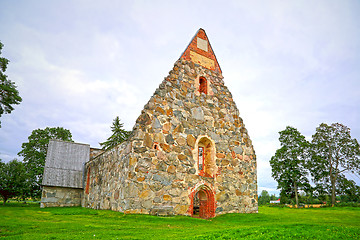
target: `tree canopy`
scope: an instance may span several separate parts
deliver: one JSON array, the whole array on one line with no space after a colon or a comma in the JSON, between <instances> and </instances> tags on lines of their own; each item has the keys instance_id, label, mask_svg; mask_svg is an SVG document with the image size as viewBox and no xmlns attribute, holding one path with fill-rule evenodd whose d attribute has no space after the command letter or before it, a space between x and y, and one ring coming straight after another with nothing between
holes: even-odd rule
<instances>
[{"instance_id":1,"label":"tree canopy","mask_svg":"<svg viewBox=\"0 0 360 240\"><path fill-rule=\"evenodd\" d=\"M358 142L356 139L352 139L350 133L350 129L342 124L336 123L329 125L323 123L316 129L316 133L312 137L312 160L308 162L308 165L314 181L318 185L330 185L331 198L332 204L335 204L336 198L336 185L339 178L343 173L348 171L360 173L360 147Z\"/></svg>"},{"instance_id":2,"label":"tree canopy","mask_svg":"<svg viewBox=\"0 0 360 240\"><path fill-rule=\"evenodd\" d=\"M8 77L5 73L9 60L5 58L1 57L0 58L0 118L4 113L6 114L11 113L14 109L13 105L19 104L22 100L16 87L15 83L8 79ZM1 55L1 51L3 47L3 45L0 41L0 57ZM0 128L1 126L1 120L0 122Z\"/></svg>"},{"instance_id":3,"label":"tree canopy","mask_svg":"<svg viewBox=\"0 0 360 240\"><path fill-rule=\"evenodd\" d=\"M289 198L295 197L295 201L298 207L298 189L304 189L309 187L309 182L307 176L308 172L305 166L305 161L308 156L309 147L309 143L301 133L295 128L287 126L285 130L279 132L280 135L279 140L281 144L281 148L276 151L275 155L271 158L270 163L272 170L272 176L278 183L278 189L281 189L281 196L285 196Z\"/></svg>"},{"instance_id":4,"label":"tree canopy","mask_svg":"<svg viewBox=\"0 0 360 240\"><path fill-rule=\"evenodd\" d=\"M258 199L258 204L260 205L264 205L270 203L270 199L271 199L269 194L268 191L264 190L263 189Z\"/></svg>"},{"instance_id":5,"label":"tree canopy","mask_svg":"<svg viewBox=\"0 0 360 240\"><path fill-rule=\"evenodd\" d=\"M336 185L336 193L343 201L350 202L360 202L360 186L357 186L355 182L353 180L349 180L343 175L339 175Z\"/></svg>"},{"instance_id":6,"label":"tree canopy","mask_svg":"<svg viewBox=\"0 0 360 240\"><path fill-rule=\"evenodd\" d=\"M354 181L346 179L346 173L350 172L360 174L360 146L356 139L351 138L350 129L342 124L336 123L329 125L322 123L316 130L311 142L306 141L304 136L296 129L292 127L288 127L283 131L279 132L281 147L270 160L270 164L272 168L272 176L278 183L278 188L281 189L281 201L284 202L289 198L295 198L297 205L298 201L297 190L302 189L306 191L302 193L303 198L310 199L316 198L322 202L329 202L329 196L331 196L331 203L334 205L336 201L336 195L349 201L360 201L360 188ZM310 177L311 175L313 185L310 185Z\"/></svg>"},{"instance_id":7,"label":"tree canopy","mask_svg":"<svg viewBox=\"0 0 360 240\"><path fill-rule=\"evenodd\" d=\"M57 127L51 128L48 127L44 129L39 129L33 130L31 134L28 138L28 142L22 144L22 150L18 154L19 156L23 156L25 165L29 175L32 186L32 196L36 197L40 196L40 188L42 181L43 174L48 145L51 139L56 139L66 141L72 141L72 135L70 131L61 127Z\"/></svg>"},{"instance_id":8,"label":"tree canopy","mask_svg":"<svg viewBox=\"0 0 360 240\"><path fill-rule=\"evenodd\" d=\"M118 116L113 120L113 126L112 124L111 129L113 134L104 142L100 143L100 146L105 149L108 149L114 147L119 144L127 140L131 132L132 131L127 131L123 129L123 122L122 124Z\"/></svg>"},{"instance_id":9,"label":"tree canopy","mask_svg":"<svg viewBox=\"0 0 360 240\"><path fill-rule=\"evenodd\" d=\"M16 197L24 197L29 189L28 178L26 172L24 163L19 161L15 159L5 164L0 158L0 195L2 196L4 205L9 198Z\"/></svg>"}]
</instances>

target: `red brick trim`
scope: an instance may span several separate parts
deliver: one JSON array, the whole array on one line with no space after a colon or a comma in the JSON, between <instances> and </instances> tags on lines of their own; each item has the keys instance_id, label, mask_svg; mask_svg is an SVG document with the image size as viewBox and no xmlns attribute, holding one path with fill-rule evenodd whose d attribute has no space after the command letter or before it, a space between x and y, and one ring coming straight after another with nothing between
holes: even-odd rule
<instances>
[{"instance_id":1,"label":"red brick trim","mask_svg":"<svg viewBox=\"0 0 360 240\"><path fill-rule=\"evenodd\" d=\"M193 218L194 198L197 192L201 191L205 193L207 199L203 201L200 201L200 205L199 216L201 218L206 218L204 219L215 217L215 211L216 207L215 194L210 185L206 183L204 183L197 187L195 186L194 188L191 192L189 196L191 203L188 212L188 214L192 216Z\"/></svg>"}]
</instances>

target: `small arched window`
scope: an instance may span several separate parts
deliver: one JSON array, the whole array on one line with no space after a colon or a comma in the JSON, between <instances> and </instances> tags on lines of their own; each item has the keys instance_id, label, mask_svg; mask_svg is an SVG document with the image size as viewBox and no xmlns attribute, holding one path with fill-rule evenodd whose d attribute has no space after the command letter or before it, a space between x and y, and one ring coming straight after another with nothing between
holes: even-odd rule
<instances>
[{"instance_id":1,"label":"small arched window","mask_svg":"<svg viewBox=\"0 0 360 240\"><path fill-rule=\"evenodd\" d=\"M207 94L207 81L204 77L200 77L199 82L199 92L202 93L203 93Z\"/></svg>"},{"instance_id":2,"label":"small arched window","mask_svg":"<svg viewBox=\"0 0 360 240\"><path fill-rule=\"evenodd\" d=\"M217 170L215 159L215 148L212 142L206 137L202 137L198 143L196 144L197 152L198 167L199 175L209 177L214 177Z\"/></svg>"}]
</instances>

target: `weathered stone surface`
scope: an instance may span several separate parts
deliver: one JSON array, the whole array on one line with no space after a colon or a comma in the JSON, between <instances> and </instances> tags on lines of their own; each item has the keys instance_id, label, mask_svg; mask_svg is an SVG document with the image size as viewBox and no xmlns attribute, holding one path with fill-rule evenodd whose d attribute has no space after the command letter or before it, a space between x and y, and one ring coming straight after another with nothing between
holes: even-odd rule
<instances>
[{"instance_id":1,"label":"weathered stone surface","mask_svg":"<svg viewBox=\"0 0 360 240\"><path fill-rule=\"evenodd\" d=\"M158 162L158 164L156 165L156 169L160 170L161 171L166 171L167 167L166 163L163 161L162 161Z\"/></svg>"},{"instance_id":2,"label":"weathered stone surface","mask_svg":"<svg viewBox=\"0 0 360 240\"><path fill-rule=\"evenodd\" d=\"M224 192L218 192L220 193L216 194L216 200L219 202L224 202L229 199L229 197L228 193L227 193L223 191Z\"/></svg>"},{"instance_id":3,"label":"weathered stone surface","mask_svg":"<svg viewBox=\"0 0 360 240\"><path fill-rule=\"evenodd\" d=\"M165 153L161 151L157 151L157 158L158 160L167 161L167 157Z\"/></svg>"},{"instance_id":4,"label":"weathered stone surface","mask_svg":"<svg viewBox=\"0 0 360 240\"><path fill-rule=\"evenodd\" d=\"M188 134L187 137L187 144L191 147L193 148L195 145L196 140L195 137L190 134Z\"/></svg>"},{"instance_id":5,"label":"weathered stone surface","mask_svg":"<svg viewBox=\"0 0 360 240\"><path fill-rule=\"evenodd\" d=\"M150 190L145 190L141 192L139 196L141 198L145 199L149 199L154 197L154 193Z\"/></svg>"},{"instance_id":6,"label":"weathered stone surface","mask_svg":"<svg viewBox=\"0 0 360 240\"><path fill-rule=\"evenodd\" d=\"M155 117L153 120L152 126L154 129L161 128L161 125L159 120L157 120L159 119Z\"/></svg>"},{"instance_id":7,"label":"weathered stone surface","mask_svg":"<svg viewBox=\"0 0 360 240\"><path fill-rule=\"evenodd\" d=\"M211 131L210 133L209 131L209 135L215 142L219 142L221 139L221 137L217 134Z\"/></svg>"},{"instance_id":8,"label":"weathered stone surface","mask_svg":"<svg viewBox=\"0 0 360 240\"><path fill-rule=\"evenodd\" d=\"M224 166L228 165L230 162L231 161L225 159L221 161L221 165Z\"/></svg>"},{"instance_id":9,"label":"weathered stone surface","mask_svg":"<svg viewBox=\"0 0 360 240\"><path fill-rule=\"evenodd\" d=\"M218 150L222 152L226 152L229 148L228 144L226 142L222 142L220 143L216 143L216 146Z\"/></svg>"},{"instance_id":10,"label":"weathered stone surface","mask_svg":"<svg viewBox=\"0 0 360 240\"><path fill-rule=\"evenodd\" d=\"M187 156L183 154L179 154L178 157L179 160L182 161L187 160Z\"/></svg>"},{"instance_id":11,"label":"weathered stone surface","mask_svg":"<svg viewBox=\"0 0 360 240\"><path fill-rule=\"evenodd\" d=\"M192 116L194 119L204 121L204 113L201 107L196 107L198 108L192 108L191 111Z\"/></svg>"},{"instance_id":12,"label":"weathered stone surface","mask_svg":"<svg viewBox=\"0 0 360 240\"><path fill-rule=\"evenodd\" d=\"M168 116L172 116L173 114L173 110L170 108L166 110L167 117Z\"/></svg>"},{"instance_id":13,"label":"weathered stone surface","mask_svg":"<svg viewBox=\"0 0 360 240\"><path fill-rule=\"evenodd\" d=\"M146 148L144 147L134 147L134 152L137 153L144 153L146 150Z\"/></svg>"},{"instance_id":14,"label":"weathered stone surface","mask_svg":"<svg viewBox=\"0 0 360 240\"><path fill-rule=\"evenodd\" d=\"M137 178L137 181L142 182L145 180L145 177L141 177Z\"/></svg>"},{"instance_id":15,"label":"weathered stone surface","mask_svg":"<svg viewBox=\"0 0 360 240\"><path fill-rule=\"evenodd\" d=\"M151 208L153 204L151 200L147 200L142 202L142 206L146 209L150 209Z\"/></svg>"},{"instance_id":16,"label":"weathered stone surface","mask_svg":"<svg viewBox=\"0 0 360 240\"><path fill-rule=\"evenodd\" d=\"M182 148L179 146L173 146L172 148L173 152L180 153L182 152Z\"/></svg>"},{"instance_id":17,"label":"weathered stone surface","mask_svg":"<svg viewBox=\"0 0 360 240\"><path fill-rule=\"evenodd\" d=\"M83 190L81 189L66 188L60 187L44 186L41 201L40 208L47 207L61 207L76 206L80 206L82 198L81 200Z\"/></svg>"},{"instance_id":18,"label":"weathered stone surface","mask_svg":"<svg viewBox=\"0 0 360 240\"><path fill-rule=\"evenodd\" d=\"M158 107L154 110L157 112L161 114L164 114L166 112L160 107Z\"/></svg>"},{"instance_id":19,"label":"weathered stone surface","mask_svg":"<svg viewBox=\"0 0 360 240\"><path fill-rule=\"evenodd\" d=\"M165 136L161 133L155 133L154 136L154 142L160 143L164 143L165 142L164 137Z\"/></svg>"},{"instance_id":20,"label":"weathered stone surface","mask_svg":"<svg viewBox=\"0 0 360 240\"><path fill-rule=\"evenodd\" d=\"M175 128L173 132L174 133L182 133L184 130L183 126L181 125L183 124L178 124Z\"/></svg>"},{"instance_id":21,"label":"weathered stone surface","mask_svg":"<svg viewBox=\"0 0 360 240\"><path fill-rule=\"evenodd\" d=\"M243 150L241 146L237 146L233 148L234 152L237 154L242 154L243 152Z\"/></svg>"},{"instance_id":22,"label":"weathered stone surface","mask_svg":"<svg viewBox=\"0 0 360 240\"><path fill-rule=\"evenodd\" d=\"M168 167L167 172L171 174L174 174L176 171L176 167L173 165L172 165Z\"/></svg>"},{"instance_id":23,"label":"weathered stone surface","mask_svg":"<svg viewBox=\"0 0 360 240\"><path fill-rule=\"evenodd\" d=\"M158 175L159 174L154 174L152 179L155 181L157 181L161 183L163 185L167 186L171 184L171 182L166 177Z\"/></svg>"},{"instance_id":24,"label":"weathered stone surface","mask_svg":"<svg viewBox=\"0 0 360 240\"><path fill-rule=\"evenodd\" d=\"M167 132L169 132L171 128L171 124L168 122L163 125L163 130Z\"/></svg>"},{"instance_id":25,"label":"weathered stone surface","mask_svg":"<svg viewBox=\"0 0 360 240\"><path fill-rule=\"evenodd\" d=\"M186 142L185 138L184 138L180 136L180 137L177 138L176 141L180 146L184 146L186 143Z\"/></svg>"},{"instance_id":26,"label":"weathered stone surface","mask_svg":"<svg viewBox=\"0 0 360 240\"><path fill-rule=\"evenodd\" d=\"M152 191L156 192L160 190L164 187L163 184L162 184L158 182L152 182L149 186L149 187Z\"/></svg>"},{"instance_id":27,"label":"weathered stone surface","mask_svg":"<svg viewBox=\"0 0 360 240\"><path fill-rule=\"evenodd\" d=\"M161 143L160 145L162 149L166 152L170 152L171 150L169 145L165 143Z\"/></svg>"},{"instance_id":28,"label":"weathered stone surface","mask_svg":"<svg viewBox=\"0 0 360 240\"><path fill-rule=\"evenodd\" d=\"M173 215L174 213L174 207L172 206L153 206L149 212L152 215L162 216L167 215Z\"/></svg>"},{"instance_id":29,"label":"weathered stone surface","mask_svg":"<svg viewBox=\"0 0 360 240\"><path fill-rule=\"evenodd\" d=\"M181 112L181 111L176 110L174 111L173 112L174 116L180 121L182 121L184 118Z\"/></svg>"},{"instance_id":30,"label":"weathered stone surface","mask_svg":"<svg viewBox=\"0 0 360 240\"><path fill-rule=\"evenodd\" d=\"M174 144L174 140L172 134L168 134L165 139L166 139L166 142L171 145Z\"/></svg>"},{"instance_id":31,"label":"weathered stone surface","mask_svg":"<svg viewBox=\"0 0 360 240\"><path fill-rule=\"evenodd\" d=\"M145 146L149 147L147 148L152 148L153 144L152 138L151 138L150 134L146 133L144 138L144 142Z\"/></svg>"},{"instance_id":32,"label":"weathered stone surface","mask_svg":"<svg viewBox=\"0 0 360 240\"><path fill-rule=\"evenodd\" d=\"M165 201L171 201L172 199L173 198L169 195L163 195L164 202Z\"/></svg>"},{"instance_id":33,"label":"weathered stone surface","mask_svg":"<svg viewBox=\"0 0 360 240\"><path fill-rule=\"evenodd\" d=\"M137 122L141 125L149 125L151 122L151 120L148 114L145 113L143 114L138 118Z\"/></svg>"},{"instance_id":34,"label":"weathered stone surface","mask_svg":"<svg viewBox=\"0 0 360 240\"><path fill-rule=\"evenodd\" d=\"M175 214L182 215L186 214L187 211L189 207L188 205L183 205L177 204L174 209Z\"/></svg>"}]
</instances>

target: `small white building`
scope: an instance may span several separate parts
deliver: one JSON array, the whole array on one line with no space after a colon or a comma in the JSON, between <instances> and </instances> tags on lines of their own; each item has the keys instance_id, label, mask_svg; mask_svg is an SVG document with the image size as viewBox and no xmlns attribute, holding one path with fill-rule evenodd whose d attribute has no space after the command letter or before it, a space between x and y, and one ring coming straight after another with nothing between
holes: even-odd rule
<instances>
[{"instance_id":1,"label":"small white building","mask_svg":"<svg viewBox=\"0 0 360 240\"><path fill-rule=\"evenodd\" d=\"M280 204L280 197L278 200L274 200L270 201L270 204Z\"/></svg>"}]
</instances>

